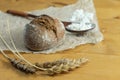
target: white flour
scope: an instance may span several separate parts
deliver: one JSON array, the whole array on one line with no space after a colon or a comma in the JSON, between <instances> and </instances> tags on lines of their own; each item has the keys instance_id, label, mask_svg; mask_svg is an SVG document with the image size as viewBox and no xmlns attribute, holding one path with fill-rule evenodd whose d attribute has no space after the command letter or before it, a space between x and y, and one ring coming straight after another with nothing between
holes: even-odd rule
<instances>
[{"instance_id":1,"label":"white flour","mask_svg":"<svg viewBox=\"0 0 120 80\"><path fill-rule=\"evenodd\" d=\"M73 14L72 18L70 20L73 22L79 22L77 23L72 23L70 26L69 24L67 28L73 30L83 30L90 29L92 27L91 24L87 24L87 23L91 23L92 20L93 22L93 18L94 14L92 13L85 12L81 9L77 10L73 13Z\"/></svg>"}]
</instances>

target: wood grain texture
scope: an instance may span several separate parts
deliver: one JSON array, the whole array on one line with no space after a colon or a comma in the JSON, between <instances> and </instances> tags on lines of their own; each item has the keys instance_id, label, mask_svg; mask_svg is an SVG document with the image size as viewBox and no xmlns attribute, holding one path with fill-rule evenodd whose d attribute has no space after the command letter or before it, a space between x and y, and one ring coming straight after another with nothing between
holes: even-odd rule
<instances>
[{"instance_id":1,"label":"wood grain texture","mask_svg":"<svg viewBox=\"0 0 120 80\"><path fill-rule=\"evenodd\" d=\"M85 57L89 59L90 60L89 63L76 70L71 72L67 74L62 74L57 76L51 77L38 74L36 75L28 75L21 72L12 67L3 57L4 56L0 55L0 80L69 80L76 80L74 79L81 80L118 80L120 79L119 74L120 76L120 67L119 69L120 63L120 0L94 0L95 6L97 11L97 15L100 27L101 30L104 35L105 40L95 45L88 44L76 47L75 49L59 52L55 54L46 55L42 54L23 54L23 56L27 59L32 62L42 62L56 60L62 58L74 58ZM25 11L33 10L38 9L42 9L51 6L55 6L60 7L64 5L54 4L54 2L67 4L71 4L75 2L76 0L32 0L0 0L0 8L2 11L6 11L8 9L13 9ZM6 52L9 53L11 52Z\"/></svg>"}]
</instances>

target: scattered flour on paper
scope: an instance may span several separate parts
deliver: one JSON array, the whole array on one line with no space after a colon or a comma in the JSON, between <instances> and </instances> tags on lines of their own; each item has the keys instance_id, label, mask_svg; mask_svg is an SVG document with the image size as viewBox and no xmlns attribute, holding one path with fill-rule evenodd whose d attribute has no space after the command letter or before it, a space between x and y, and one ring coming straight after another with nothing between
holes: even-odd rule
<instances>
[{"instance_id":1,"label":"scattered flour on paper","mask_svg":"<svg viewBox=\"0 0 120 80\"><path fill-rule=\"evenodd\" d=\"M10 30L15 43L17 48L19 52L23 52L30 53L28 52L39 53L46 53L44 54L54 53L59 51L68 50L66 49L71 49L75 48L75 47L83 44L92 43L94 44L102 41L103 40L103 36L99 29L99 27L97 21L96 14L93 2L93 0L77 0L79 1L74 4L62 7L63 8L51 7L50 7L46 9L41 10L37 10L29 12L30 13L37 15L46 14L53 17L57 18L63 21L70 21L70 19L73 14L74 11L75 13L75 10L79 10L83 9L84 11L82 12L86 12L91 13L93 14L93 18L91 22L95 23L96 27L92 30L88 31L84 36L77 36L74 34L70 33L66 31L64 42L57 46L48 50L35 52L36 51L31 51L26 48L24 44L24 35L25 25L29 23L31 21L24 18L16 16L11 15L3 12L0 12L0 25L1 23L0 29L0 33L10 46L14 51L15 51L15 50L11 44L11 42L9 38L9 36L6 30L7 30L7 25L6 23L9 17L10 25ZM8 50L2 41L0 39L0 46L2 49L3 50ZM91 14L87 14L91 16L88 16L92 18L92 16Z\"/></svg>"}]
</instances>

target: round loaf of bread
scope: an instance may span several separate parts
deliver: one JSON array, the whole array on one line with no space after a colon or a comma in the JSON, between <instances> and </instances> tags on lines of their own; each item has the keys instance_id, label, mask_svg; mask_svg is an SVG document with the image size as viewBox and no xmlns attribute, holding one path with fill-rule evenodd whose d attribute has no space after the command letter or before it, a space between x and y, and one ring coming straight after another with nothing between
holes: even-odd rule
<instances>
[{"instance_id":1,"label":"round loaf of bread","mask_svg":"<svg viewBox=\"0 0 120 80\"><path fill-rule=\"evenodd\" d=\"M60 43L64 41L63 40L65 35L65 29L63 24L60 20L56 19L53 18L47 15L42 15L32 20L30 23L25 26L26 27L25 30L24 41L25 39L25 45L28 49L33 50L44 50L49 49L56 46Z\"/></svg>"}]
</instances>

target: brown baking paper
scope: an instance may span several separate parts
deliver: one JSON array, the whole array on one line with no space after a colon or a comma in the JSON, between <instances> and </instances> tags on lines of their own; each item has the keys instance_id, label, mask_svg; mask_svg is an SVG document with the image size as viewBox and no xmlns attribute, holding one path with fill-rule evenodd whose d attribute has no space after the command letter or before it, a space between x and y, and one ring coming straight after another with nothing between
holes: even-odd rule
<instances>
[{"instance_id":1,"label":"brown baking paper","mask_svg":"<svg viewBox=\"0 0 120 80\"><path fill-rule=\"evenodd\" d=\"M8 32L7 25L7 21L9 21L10 31L11 33L16 46L19 52L24 52L29 53L27 52L40 53L46 53L46 54L50 53L54 53L58 51L62 51L64 50L71 49L75 48L75 47L83 44L92 43L94 44L99 42L103 40L103 36L99 29L97 21L96 14L93 2L93 0L78 0L78 2L74 4L63 7L62 8L50 7L46 9L40 10L31 11L30 13L37 15L46 14L51 15L49 16L55 17L61 20L65 21L69 21L71 17L73 12L77 9L83 9L85 11L90 12L94 14L94 19L93 21L96 25L95 29L92 30L88 32L84 35L82 35L76 36L75 34L71 33L70 33L66 31L66 34L64 42L57 46L55 46L55 47L48 50L42 51L36 51L38 52L31 51L26 48L24 44L24 38L23 40L25 25L31 21L17 16L12 16L12 15L1 12L0 13L0 33L10 46L14 51L15 51L15 50L12 45L10 39ZM0 38L0 46L2 49L3 50L9 50L4 44Z\"/></svg>"}]
</instances>

